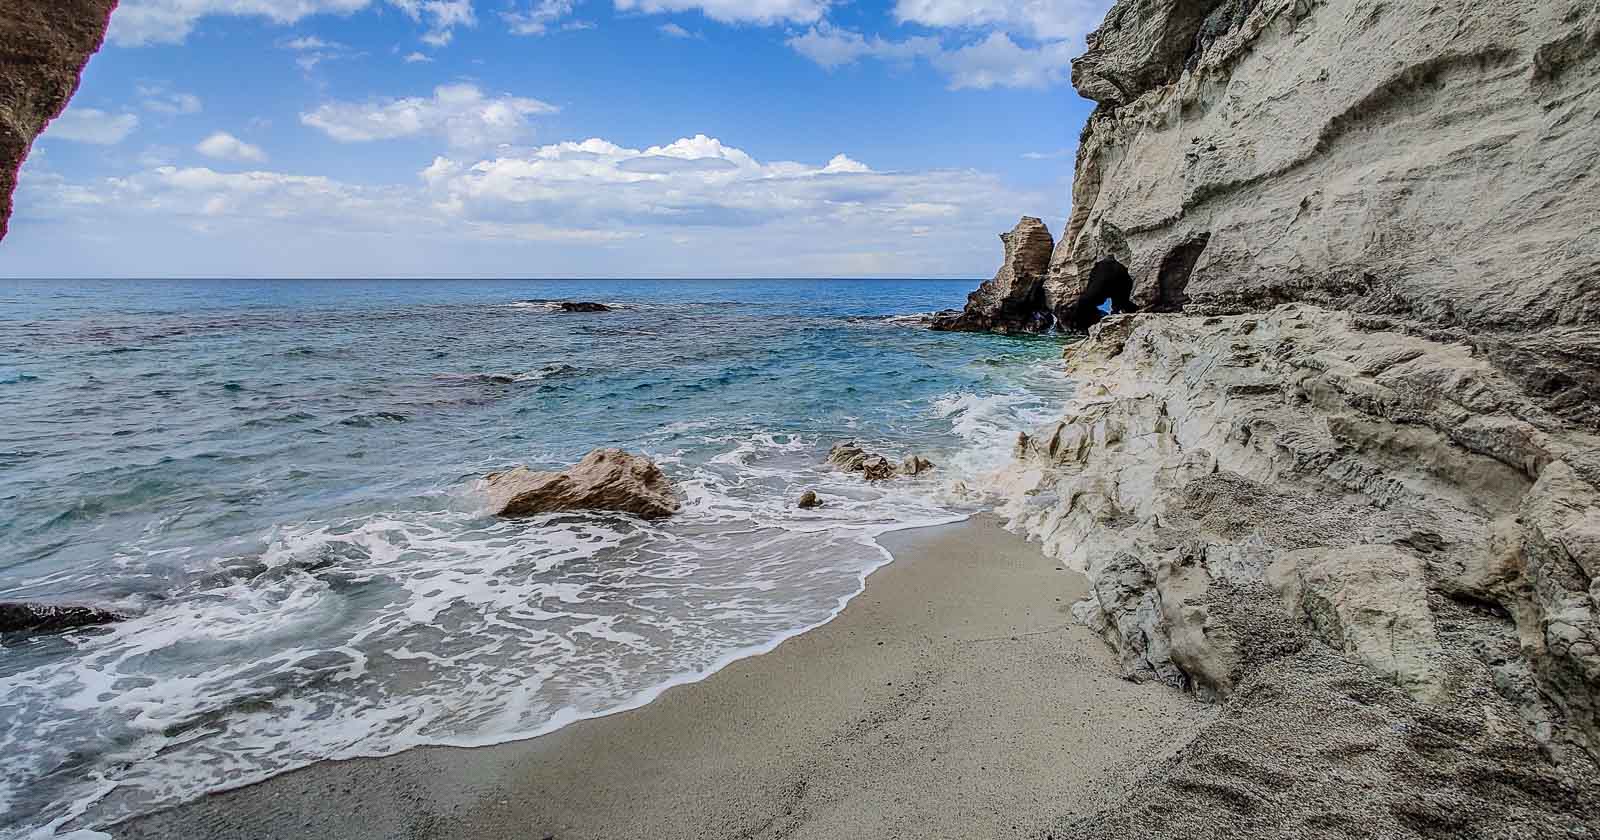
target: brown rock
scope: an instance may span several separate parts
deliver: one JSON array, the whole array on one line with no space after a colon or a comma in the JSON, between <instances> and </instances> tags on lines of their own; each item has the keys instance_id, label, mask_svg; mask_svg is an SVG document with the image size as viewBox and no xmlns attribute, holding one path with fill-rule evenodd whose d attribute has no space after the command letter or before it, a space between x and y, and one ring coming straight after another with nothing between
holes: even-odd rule
<instances>
[{"instance_id":1,"label":"brown rock","mask_svg":"<svg viewBox=\"0 0 1600 840\"><path fill-rule=\"evenodd\" d=\"M670 483L658 466L647 458L616 449L599 449L590 453L576 466L561 472L537 472L520 467L486 476L487 492L495 515L515 518L560 511L597 510L625 512L648 519L668 516L679 511L680 504Z\"/></svg>"},{"instance_id":2,"label":"brown rock","mask_svg":"<svg viewBox=\"0 0 1600 840\"><path fill-rule=\"evenodd\" d=\"M800 497L796 507L802 509L812 509L821 507L823 503L817 493L812 490L806 490Z\"/></svg>"},{"instance_id":3,"label":"brown rock","mask_svg":"<svg viewBox=\"0 0 1600 840\"><path fill-rule=\"evenodd\" d=\"M892 478L897 474L894 465L884 456L866 451L853 442L836 443L831 449L827 461L845 472L860 472L869 482Z\"/></svg>"},{"instance_id":4,"label":"brown rock","mask_svg":"<svg viewBox=\"0 0 1600 840\"><path fill-rule=\"evenodd\" d=\"M910 455L902 461L898 471L903 475L910 476L916 476L929 471L935 467L934 463L918 455Z\"/></svg>"},{"instance_id":5,"label":"brown rock","mask_svg":"<svg viewBox=\"0 0 1600 840\"><path fill-rule=\"evenodd\" d=\"M1044 283L1048 273L1054 242L1048 229L1039 218L1023 217L1012 231L1000 235L1006 251L1002 266L997 275L969 295L966 307L959 315L935 317L931 329L942 331L989 331L1003 333L1038 333L1049 329L1053 319L1045 305Z\"/></svg>"},{"instance_id":6,"label":"brown rock","mask_svg":"<svg viewBox=\"0 0 1600 840\"><path fill-rule=\"evenodd\" d=\"M116 0L8 0L0 5L0 240L6 236L18 172L35 138L64 110L79 83L80 75L90 56L100 48Z\"/></svg>"}]
</instances>

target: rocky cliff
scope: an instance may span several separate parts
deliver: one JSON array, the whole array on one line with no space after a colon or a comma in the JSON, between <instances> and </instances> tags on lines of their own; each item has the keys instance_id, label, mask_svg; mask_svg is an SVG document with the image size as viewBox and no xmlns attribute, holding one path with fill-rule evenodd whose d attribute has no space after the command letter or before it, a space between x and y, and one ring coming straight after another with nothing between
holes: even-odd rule
<instances>
[{"instance_id":1,"label":"rocky cliff","mask_svg":"<svg viewBox=\"0 0 1600 840\"><path fill-rule=\"evenodd\" d=\"M116 0L8 0L0 6L0 240L7 233L18 172L35 138L63 111L78 86L80 75L91 55L101 46Z\"/></svg>"},{"instance_id":2,"label":"rocky cliff","mask_svg":"<svg viewBox=\"0 0 1600 840\"><path fill-rule=\"evenodd\" d=\"M1495 5L1447 0L1119 0L1073 70L1075 86L1098 105L1081 138L1070 217L1044 284L1044 306L1067 327L1091 328L1065 361L1080 390L1058 423L1023 436L1000 486L1011 523L1093 581L1093 596L1074 610L1118 652L1129 677L1167 683L1224 705L1220 720L1145 776L1128 807L1062 830L1076 837L1600 837L1600 316L1600 192L1591 183L1600 155L1600 6L1593 0ZM1139 313L1102 320L1089 306L1119 296Z\"/></svg>"}]
</instances>

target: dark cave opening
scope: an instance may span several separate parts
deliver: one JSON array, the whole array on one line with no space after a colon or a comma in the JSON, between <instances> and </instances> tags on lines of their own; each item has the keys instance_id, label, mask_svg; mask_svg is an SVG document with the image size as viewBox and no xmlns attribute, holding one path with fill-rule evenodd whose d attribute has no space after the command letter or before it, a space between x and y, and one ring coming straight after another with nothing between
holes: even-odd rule
<instances>
[{"instance_id":1,"label":"dark cave opening","mask_svg":"<svg viewBox=\"0 0 1600 840\"><path fill-rule=\"evenodd\" d=\"M1085 330L1109 314L1116 314L1136 311L1132 301L1133 282L1128 271L1116 258L1106 257L1094 265L1087 286L1072 314L1069 327L1079 330Z\"/></svg>"},{"instance_id":2,"label":"dark cave opening","mask_svg":"<svg viewBox=\"0 0 1600 840\"><path fill-rule=\"evenodd\" d=\"M1186 290L1190 277L1209 241L1209 233L1203 233L1173 248L1164 259L1160 267L1155 298L1150 308L1159 312L1180 312L1189 299Z\"/></svg>"}]
</instances>

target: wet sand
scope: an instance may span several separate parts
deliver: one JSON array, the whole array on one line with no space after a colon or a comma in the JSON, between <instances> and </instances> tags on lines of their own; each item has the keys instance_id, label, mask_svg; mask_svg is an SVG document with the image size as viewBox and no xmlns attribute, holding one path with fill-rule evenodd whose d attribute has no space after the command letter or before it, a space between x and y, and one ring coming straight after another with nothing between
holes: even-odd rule
<instances>
[{"instance_id":1,"label":"wet sand","mask_svg":"<svg viewBox=\"0 0 1600 840\"><path fill-rule=\"evenodd\" d=\"M477 749L423 748L385 758L326 762L249 787L216 795L110 829L117 838L533 838L650 838L830 838L1041 837L1062 819L1114 805L1140 768L1182 743L1211 712L1175 691L1122 681L1104 644L1072 620L1069 606L1084 595L1085 582L985 516L966 523L894 534L883 541L898 559L872 575L866 588L834 622L787 641L770 653L737 662L702 682L673 688L643 708L576 724L536 739Z\"/></svg>"}]
</instances>

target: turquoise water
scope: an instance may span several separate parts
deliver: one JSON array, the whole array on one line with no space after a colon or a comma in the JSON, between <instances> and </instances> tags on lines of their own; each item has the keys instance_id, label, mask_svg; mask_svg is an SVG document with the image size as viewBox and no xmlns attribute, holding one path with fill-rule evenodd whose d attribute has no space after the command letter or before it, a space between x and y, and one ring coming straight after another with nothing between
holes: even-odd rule
<instances>
[{"instance_id":1,"label":"turquoise water","mask_svg":"<svg viewBox=\"0 0 1600 840\"><path fill-rule=\"evenodd\" d=\"M323 758L384 754L421 744L484 744L522 737L632 704L830 618L886 557L872 539L887 530L955 520L982 506L972 482L1004 461L1017 431L1047 419L1071 389L1055 372L1059 341L927 332L906 315L960 305L970 281L725 281L487 282L356 281L0 282L0 600L70 600L110 604L134 616L123 624L64 636L4 639L0 663L0 836L101 825L214 789L243 784ZM566 514L508 523L484 515L475 478L511 464L559 467L600 446L619 446L657 458L686 499L683 514L657 524L609 514ZM871 486L821 466L828 445L847 438L896 457L916 450L942 466L932 477ZM599 300L618 307L608 314L558 314L540 300ZM813 487L831 502L819 511L795 511L792 500Z\"/></svg>"}]
</instances>

